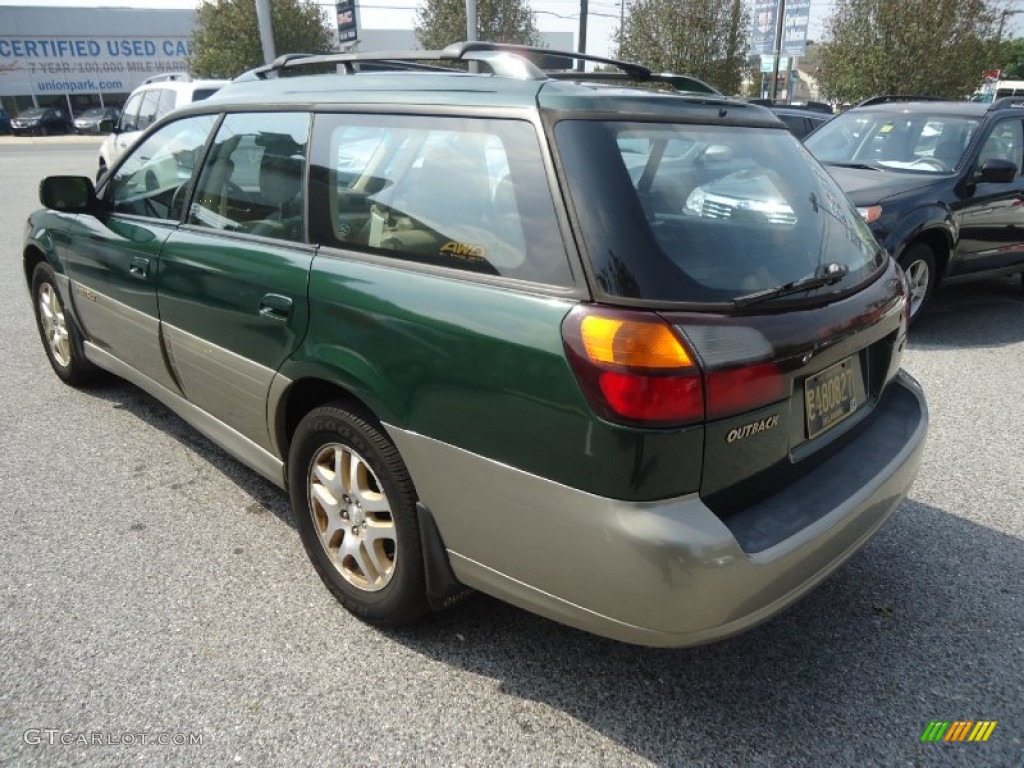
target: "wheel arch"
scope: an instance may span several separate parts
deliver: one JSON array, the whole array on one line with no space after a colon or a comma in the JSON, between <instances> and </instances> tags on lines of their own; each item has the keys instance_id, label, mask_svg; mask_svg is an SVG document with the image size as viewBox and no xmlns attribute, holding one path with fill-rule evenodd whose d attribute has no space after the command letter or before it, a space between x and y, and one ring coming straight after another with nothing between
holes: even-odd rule
<instances>
[{"instance_id":1,"label":"wheel arch","mask_svg":"<svg viewBox=\"0 0 1024 768\"><path fill-rule=\"evenodd\" d=\"M938 273L936 281L936 286L944 278L947 272L953 248L952 239L948 231L940 227L932 227L918 232L913 239L907 241L900 253L905 252L909 247L919 243L929 247L934 256Z\"/></svg>"}]
</instances>

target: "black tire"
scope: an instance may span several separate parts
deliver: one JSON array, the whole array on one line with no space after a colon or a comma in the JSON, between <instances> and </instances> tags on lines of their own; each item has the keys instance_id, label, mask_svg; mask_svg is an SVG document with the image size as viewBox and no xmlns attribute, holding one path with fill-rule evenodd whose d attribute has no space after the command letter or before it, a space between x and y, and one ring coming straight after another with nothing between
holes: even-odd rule
<instances>
[{"instance_id":1,"label":"black tire","mask_svg":"<svg viewBox=\"0 0 1024 768\"><path fill-rule=\"evenodd\" d=\"M70 314L65 309L58 289L54 271L48 263L42 262L34 268L32 283L32 297L34 314L41 341L51 366L58 377L68 385L79 387L95 381L101 371L85 358L81 334ZM44 317L44 304L50 308L51 313L57 313L59 319ZM56 327L57 335L53 335Z\"/></svg>"},{"instance_id":2,"label":"black tire","mask_svg":"<svg viewBox=\"0 0 1024 768\"><path fill-rule=\"evenodd\" d=\"M362 620L381 627L395 627L413 622L428 611L425 577L416 507L416 492L398 450L369 415L344 403L334 403L311 410L302 420L294 433L289 454L288 476L292 511L305 549L322 580L343 606ZM360 467L368 469L361 477L368 490L360 493L349 481L358 470L332 471L346 455ZM322 501L323 493L338 501L334 519ZM375 504L387 506L388 510L364 515L361 504L364 499L370 509ZM314 474L317 465L329 477L348 476L337 486L323 474ZM353 558L351 549L355 547L365 568ZM320 489L321 496L314 498L314 485ZM393 534L393 541L377 538ZM371 500L379 494L384 502ZM375 568L372 563L384 564L384 568Z\"/></svg>"},{"instance_id":3,"label":"black tire","mask_svg":"<svg viewBox=\"0 0 1024 768\"><path fill-rule=\"evenodd\" d=\"M909 321L912 325L927 308L936 288L938 275L935 257L931 248L922 243L914 243L905 250L897 261L906 274L911 290L911 308Z\"/></svg>"}]
</instances>

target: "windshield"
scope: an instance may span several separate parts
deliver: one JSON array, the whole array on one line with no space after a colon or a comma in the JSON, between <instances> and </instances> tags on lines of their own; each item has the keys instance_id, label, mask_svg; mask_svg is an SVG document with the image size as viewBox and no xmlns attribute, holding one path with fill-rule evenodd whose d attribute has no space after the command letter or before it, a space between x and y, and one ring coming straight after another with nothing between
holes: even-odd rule
<instances>
[{"instance_id":1,"label":"windshield","mask_svg":"<svg viewBox=\"0 0 1024 768\"><path fill-rule=\"evenodd\" d=\"M34 118L43 116L46 111L46 108L30 108L20 113L19 117L26 118Z\"/></svg>"},{"instance_id":2,"label":"windshield","mask_svg":"<svg viewBox=\"0 0 1024 768\"><path fill-rule=\"evenodd\" d=\"M967 117L920 114L895 114L891 111L875 111L860 109L838 116L806 139L806 147L824 164L863 166L932 174L950 173L960 165L966 149L979 125L979 120Z\"/></svg>"},{"instance_id":3,"label":"windshield","mask_svg":"<svg viewBox=\"0 0 1024 768\"><path fill-rule=\"evenodd\" d=\"M848 271L838 284L818 290L828 292L853 286L875 272L886 258L850 202L823 168L815 162L787 130L679 124L563 120L555 128L556 139L596 280L604 292L615 296L660 301L696 303L730 302L737 298L821 273L827 264L838 264Z\"/></svg>"},{"instance_id":4,"label":"windshield","mask_svg":"<svg viewBox=\"0 0 1024 768\"><path fill-rule=\"evenodd\" d=\"M80 115L81 118L92 118L104 116L107 112L106 108L97 107L89 109Z\"/></svg>"}]
</instances>

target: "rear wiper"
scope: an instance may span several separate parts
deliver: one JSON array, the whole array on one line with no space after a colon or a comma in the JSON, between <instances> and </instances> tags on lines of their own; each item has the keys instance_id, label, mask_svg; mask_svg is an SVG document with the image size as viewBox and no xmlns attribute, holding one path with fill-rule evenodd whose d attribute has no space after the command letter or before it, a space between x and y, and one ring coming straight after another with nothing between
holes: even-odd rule
<instances>
[{"instance_id":1,"label":"rear wiper","mask_svg":"<svg viewBox=\"0 0 1024 768\"><path fill-rule=\"evenodd\" d=\"M831 263L824 266L820 273L812 275L768 289L749 294L733 299L734 306L741 308L774 298L810 290L839 282L847 275L849 270L846 266L835 263Z\"/></svg>"}]
</instances>

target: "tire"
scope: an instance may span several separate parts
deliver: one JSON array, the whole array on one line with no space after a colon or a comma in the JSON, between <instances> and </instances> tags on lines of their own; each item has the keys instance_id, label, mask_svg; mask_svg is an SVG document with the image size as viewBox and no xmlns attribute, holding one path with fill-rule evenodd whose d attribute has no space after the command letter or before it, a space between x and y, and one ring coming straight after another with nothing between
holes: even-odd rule
<instances>
[{"instance_id":1,"label":"tire","mask_svg":"<svg viewBox=\"0 0 1024 768\"><path fill-rule=\"evenodd\" d=\"M425 578L414 487L397 449L370 416L341 402L312 409L299 423L290 445L288 475L291 506L304 547L321 579L344 607L362 620L381 627L396 627L413 622L428 611Z\"/></svg>"},{"instance_id":2,"label":"tire","mask_svg":"<svg viewBox=\"0 0 1024 768\"><path fill-rule=\"evenodd\" d=\"M85 358L81 335L71 316L66 312L58 290L55 274L49 264L44 262L37 265L33 273L32 286L32 298L37 327L45 351L51 366L58 377L68 385L79 387L92 382L98 377L99 370Z\"/></svg>"},{"instance_id":3,"label":"tire","mask_svg":"<svg viewBox=\"0 0 1024 768\"><path fill-rule=\"evenodd\" d=\"M909 322L913 324L928 306L934 293L938 276L934 253L928 246L922 243L915 243L904 251L897 261L906 274L911 293L910 300L911 305Z\"/></svg>"}]
</instances>

